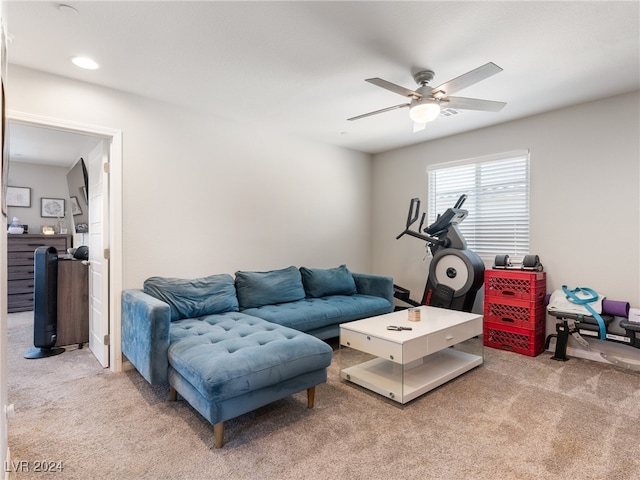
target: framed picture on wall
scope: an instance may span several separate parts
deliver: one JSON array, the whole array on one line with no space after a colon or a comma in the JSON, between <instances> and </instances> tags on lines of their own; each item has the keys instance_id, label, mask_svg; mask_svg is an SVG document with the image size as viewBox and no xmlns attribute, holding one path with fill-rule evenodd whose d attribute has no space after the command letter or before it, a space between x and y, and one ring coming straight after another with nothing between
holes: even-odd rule
<instances>
[{"instance_id":1,"label":"framed picture on wall","mask_svg":"<svg viewBox=\"0 0 640 480\"><path fill-rule=\"evenodd\" d=\"M41 197L41 217L53 217L53 218L65 216L65 200L56 198L47 198Z\"/></svg>"},{"instance_id":2,"label":"framed picture on wall","mask_svg":"<svg viewBox=\"0 0 640 480\"><path fill-rule=\"evenodd\" d=\"M71 196L70 199L71 209L72 215L77 216L75 215L80 215L82 214L82 210L79 204L78 199L76 196Z\"/></svg>"},{"instance_id":3,"label":"framed picture on wall","mask_svg":"<svg viewBox=\"0 0 640 480\"><path fill-rule=\"evenodd\" d=\"M12 207L31 207L31 188L27 187L19 187L7 186L6 198L7 206Z\"/></svg>"}]
</instances>

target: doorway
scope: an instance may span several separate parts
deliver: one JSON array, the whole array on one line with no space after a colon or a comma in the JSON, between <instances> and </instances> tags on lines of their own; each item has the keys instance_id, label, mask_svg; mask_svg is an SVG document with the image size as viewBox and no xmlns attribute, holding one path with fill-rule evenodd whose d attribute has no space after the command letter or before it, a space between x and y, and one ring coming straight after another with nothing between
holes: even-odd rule
<instances>
[{"instance_id":1,"label":"doorway","mask_svg":"<svg viewBox=\"0 0 640 480\"><path fill-rule=\"evenodd\" d=\"M90 171L89 184L94 186L95 197L90 197L89 209L95 223L94 228L96 234L90 237L94 258L89 259L90 290L90 348L100 363L115 372L122 371L122 357L120 345L120 301L110 292L120 292L122 288L122 264L121 260L122 244L122 203L121 199L122 131L56 119L9 111L6 116L9 124L28 125L65 133L74 133L98 139L98 145L91 152L93 167Z\"/></svg>"}]
</instances>

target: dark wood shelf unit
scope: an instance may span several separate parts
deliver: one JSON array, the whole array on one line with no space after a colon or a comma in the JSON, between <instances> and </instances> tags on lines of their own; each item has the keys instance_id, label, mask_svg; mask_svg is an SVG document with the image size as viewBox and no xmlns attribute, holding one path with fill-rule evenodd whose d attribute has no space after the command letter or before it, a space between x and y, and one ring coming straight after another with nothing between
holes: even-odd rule
<instances>
[{"instance_id":1,"label":"dark wood shelf unit","mask_svg":"<svg viewBox=\"0 0 640 480\"><path fill-rule=\"evenodd\" d=\"M67 249L71 247L72 235L9 234L8 233L7 250L7 295L8 313L33 310L34 276L34 251L41 246L51 246L57 249L59 254L65 254Z\"/></svg>"}]
</instances>

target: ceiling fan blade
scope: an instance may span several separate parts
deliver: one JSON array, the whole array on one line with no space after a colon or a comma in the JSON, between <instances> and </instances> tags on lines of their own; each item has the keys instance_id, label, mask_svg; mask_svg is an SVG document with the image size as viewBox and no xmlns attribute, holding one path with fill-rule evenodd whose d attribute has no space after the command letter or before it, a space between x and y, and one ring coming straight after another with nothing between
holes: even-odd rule
<instances>
[{"instance_id":1,"label":"ceiling fan blade","mask_svg":"<svg viewBox=\"0 0 640 480\"><path fill-rule=\"evenodd\" d=\"M435 95L439 92L444 92L444 95L449 95L468 87L489 77L502 71L502 68L491 62L488 63L469 72L468 72L438 86L432 89L432 94Z\"/></svg>"},{"instance_id":2,"label":"ceiling fan blade","mask_svg":"<svg viewBox=\"0 0 640 480\"><path fill-rule=\"evenodd\" d=\"M424 130L426 127L426 123L414 122L413 127L413 132L416 133L416 132Z\"/></svg>"},{"instance_id":3,"label":"ceiling fan blade","mask_svg":"<svg viewBox=\"0 0 640 480\"><path fill-rule=\"evenodd\" d=\"M393 106L378 110L367 113L346 119L349 121L351 121L382 113L393 110L403 108L410 106L410 103L405 103L407 104L402 104Z\"/></svg>"},{"instance_id":4,"label":"ceiling fan blade","mask_svg":"<svg viewBox=\"0 0 640 480\"><path fill-rule=\"evenodd\" d=\"M447 97L441 100L441 105L450 108L462 110L475 110L497 112L501 110L506 104L505 102L500 102L487 100L459 97Z\"/></svg>"},{"instance_id":5,"label":"ceiling fan blade","mask_svg":"<svg viewBox=\"0 0 640 480\"><path fill-rule=\"evenodd\" d=\"M412 90L406 88L376 77L377 78L371 78L364 80L375 85L406 97L417 98L421 98L422 94Z\"/></svg>"}]
</instances>

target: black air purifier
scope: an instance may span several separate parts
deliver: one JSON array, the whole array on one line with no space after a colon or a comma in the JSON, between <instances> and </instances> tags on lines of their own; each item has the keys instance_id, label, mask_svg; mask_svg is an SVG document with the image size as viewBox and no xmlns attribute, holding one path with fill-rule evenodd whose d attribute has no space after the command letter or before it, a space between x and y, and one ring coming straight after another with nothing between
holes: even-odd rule
<instances>
[{"instance_id":1,"label":"black air purifier","mask_svg":"<svg viewBox=\"0 0 640 480\"><path fill-rule=\"evenodd\" d=\"M54 247L44 246L36 248L34 255L34 348L25 354L25 358L30 359L42 358L57 355L64 352L65 348L55 347L57 323L57 293L58 259L57 251Z\"/></svg>"}]
</instances>

